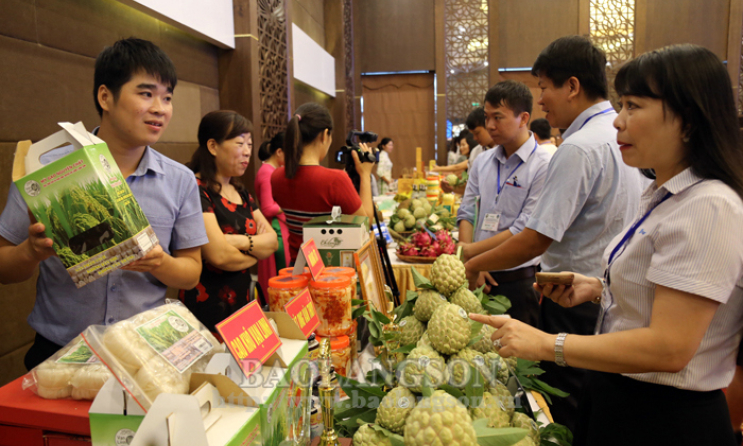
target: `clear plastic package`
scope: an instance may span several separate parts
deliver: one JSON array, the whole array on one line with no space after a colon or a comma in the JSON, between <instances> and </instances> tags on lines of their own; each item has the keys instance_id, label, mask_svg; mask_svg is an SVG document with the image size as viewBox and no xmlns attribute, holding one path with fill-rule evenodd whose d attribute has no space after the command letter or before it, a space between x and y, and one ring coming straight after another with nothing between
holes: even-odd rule
<instances>
[{"instance_id":1,"label":"clear plastic package","mask_svg":"<svg viewBox=\"0 0 743 446\"><path fill-rule=\"evenodd\" d=\"M305 276L284 276L279 276L269 279L267 292L268 294L268 303L271 311L276 312L285 312L284 306L308 287L309 281Z\"/></svg>"},{"instance_id":2,"label":"clear plastic package","mask_svg":"<svg viewBox=\"0 0 743 446\"><path fill-rule=\"evenodd\" d=\"M324 337L342 336L349 332L352 326L351 285L351 279L345 276L339 276L321 275L318 280L310 282L310 291L320 323L316 331L317 335Z\"/></svg>"},{"instance_id":3,"label":"clear plastic package","mask_svg":"<svg viewBox=\"0 0 743 446\"><path fill-rule=\"evenodd\" d=\"M128 319L109 326L92 325L82 333L82 337L95 355L106 365L123 387L146 412L160 393L188 393L191 373L203 371L213 354L224 351L224 346L193 315L180 301L170 301L164 305L138 314Z\"/></svg>"},{"instance_id":4,"label":"clear plastic package","mask_svg":"<svg viewBox=\"0 0 743 446\"><path fill-rule=\"evenodd\" d=\"M58 399L67 398L93 400L106 380L112 376L109 370L102 364L85 343L82 337L78 336L51 357L30 371L24 378L22 382L22 389L29 389L39 396L46 399Z\"/></svg>"}]
</instances>

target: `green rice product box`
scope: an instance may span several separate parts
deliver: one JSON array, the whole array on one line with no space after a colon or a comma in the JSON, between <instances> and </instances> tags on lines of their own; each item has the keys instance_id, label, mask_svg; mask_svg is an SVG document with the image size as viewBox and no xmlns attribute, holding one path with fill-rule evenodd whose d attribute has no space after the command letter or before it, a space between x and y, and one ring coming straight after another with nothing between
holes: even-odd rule
<instances>
[{"instance_id":1,"label":"green rice product box","mask_svg":"<svg viewBox=\"0 0 743 446\"><path fill-rule=\"evenodd\" d=\"M54 241L53 247L75 284L79 288L113 271L141 258L158 244L155 233L137 202L104 141L87 131L82 123L73 124L59 123L62 130L34 144L29 141L20 141L17 146L13 168L13 180L36 220L44 224L46 235ZM40 158L54 149L70 152L49 164L42 164Z\"/></svg>"}]
</instances>

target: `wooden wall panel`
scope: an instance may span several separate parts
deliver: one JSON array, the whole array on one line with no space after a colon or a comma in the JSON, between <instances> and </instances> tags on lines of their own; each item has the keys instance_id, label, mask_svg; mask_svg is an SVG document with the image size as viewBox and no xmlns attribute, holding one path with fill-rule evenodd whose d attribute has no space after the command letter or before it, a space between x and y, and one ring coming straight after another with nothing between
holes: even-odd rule
<instances>
[{"instance_id":1,"label":"wooden wall panel","mask_svg":"<svg viewBox=\"0 0 743 446\"><path fill-rule=\"evenodd\" d=\"M645 11L638 10L638 17L644 13L646 18L642 21L643 29L636 30L638 37L644 35L644 39L636 39L636 55L671 44L682 43L692 43L704 46L711 50L723 60L727 60L728 20L728 15L730 7L730 0L706 0L702 2L695 0L643 0L637 7L643 6Z\"/></svg>"},{"instance_id":2,"label":"wooden wall panel","mask_svg":"<svg viewBox=\"0 0 743 446\"><path fill-rule=\"evenodd\" d=\"M324 7L323 0L291 0L292 12L292 22L295 24L313 39L317 43L324 48L326 47L326 30L324 14ZM333 0L336 2L340 2L340 0Z\"/></svg>"},{"instance_id":3,"label":"wooden wall panel","mask_svg":"<svg viewBox=\"0 0 743 446\"><path fill-rule=\"evenodd\" d=\"M35 17L36 13L34 6L34 0L0 0L0 10L2 10L2 14L0 14L0 35L3 35L29 41L36 41Z\"/></svg>"},{"instance_id":4,"label":"wooden wall panel","mask_svg":"<svg viewBox=\"0 0 743 446\"><path fill-rule=\"evenodd\" d=\"M562 36L578 34L579 30L578 20L579 14L579 7L578 0L524 0L520 1L504 0L498 0L498 6L499 24L497 32L498 40L490 39L490 45L497 43L499 51L497 67L502 68L512 68L531 67L539 53L552 41Z\"/></svg>"},{"instance_id":5,"label":"wooden wall panel","mask_svg":"<svg viewBox=\"0 0 743 446\"><path fill-rule=\"evenodd\" d=\"M532 109L531 120L545 117L546 115L541 109L541 108L537 103L541 91L537 84L537 78L531 75L530 71L518 71L516 72L501 72L500 75L505 80L513 80L525 83L529 88L533 97L533 105Z\"/></svg>"},{"instance_id":6,"label":"wooden wall panel","mask_svg":"<svg viewBox=\"0 0 743 446\"><path fill-rule=\"evenodd\" d=\"M355 57L362 73L377 72L422 70L429 71L435 70L434 34L434 0L362 0L355 3L354 16L360 18L360 26L356 34L359 39L359 49Z\"/></svg>"}]
</instances>

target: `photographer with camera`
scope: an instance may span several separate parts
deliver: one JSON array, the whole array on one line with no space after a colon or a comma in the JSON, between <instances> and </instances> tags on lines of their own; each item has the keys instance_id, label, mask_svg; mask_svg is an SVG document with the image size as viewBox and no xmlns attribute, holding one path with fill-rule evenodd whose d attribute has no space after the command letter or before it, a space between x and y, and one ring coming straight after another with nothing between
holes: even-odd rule
<instances>
[{"instance_id":1,"label":"photographer with camera","mask_svg":"<svg viewBox=\"0 0 743 446\"><path fill-rule=\"evenodd\" d=\"M314 217L330 214L334 206L340 206L343 214L374 217L370 181L373 162L361 162L359 158L374 160L374 155L365 143L360 143L357 150L350 150L350 159L353 163L358 184L358 189L354 189L354 184L345 172L320 166L320 162L327 154L332 141L331 133L333 126L332 118L327 108L315 103L307 103L297 109L289 122L286 130L284 143L285 165L275 170L270 178L275 200L284 211L289 232L291 263L295 261L303 239L302 225Z\"/></svg>"}]
</instances>

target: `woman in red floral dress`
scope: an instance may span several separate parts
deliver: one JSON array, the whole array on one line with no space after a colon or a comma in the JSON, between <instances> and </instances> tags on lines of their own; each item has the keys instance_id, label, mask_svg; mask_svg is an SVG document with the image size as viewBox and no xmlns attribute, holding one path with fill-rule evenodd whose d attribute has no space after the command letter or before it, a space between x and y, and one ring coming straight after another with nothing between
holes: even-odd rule
<instances>
[{"instance_id":1,"label":"woman in red floral dress","mask_svg":"<svg viewBox=\"0 0 743 446\"><path fill-rule=\"evenodd\" d=\"M274 253L278 247L277 236L239 180L248 167L252 150L252 125L246 118L232 111L213 111L203 117L198 130L199 146L195 152L189 165L196 175L200 191L203 215L209 242L202 247L203 268L199 284L191 290L180 290L179 298L203 324L216 334L215 324L223 320L252 300L249 294L251 279L249 268L256 264L258 260L266 258Z\"/></svg>"}]
</instances>

